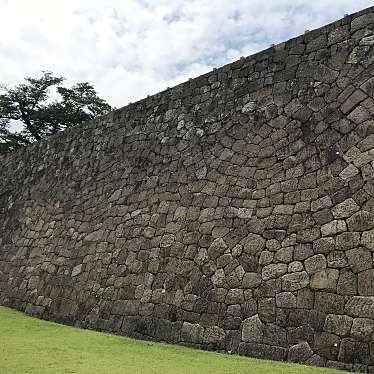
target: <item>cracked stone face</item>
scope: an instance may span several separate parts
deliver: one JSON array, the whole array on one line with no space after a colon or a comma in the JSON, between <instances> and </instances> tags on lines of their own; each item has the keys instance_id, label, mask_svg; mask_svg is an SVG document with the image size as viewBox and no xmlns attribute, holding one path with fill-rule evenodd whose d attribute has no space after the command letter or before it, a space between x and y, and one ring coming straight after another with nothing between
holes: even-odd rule
<instances>
[{"instance_id":1,"label":"cracked stone face","mask_svg":"<svg viewBox=\"0 0 374 374\"><path fill-rule=\"evenodd\" d=\"M38 317L135 337L183 344L198 348L236 353L256 357L332 367L349 371L374 371L374 145L374 8L369 8L324 27L230 64L75 128L9 155L0 157L0 303Z\"/></svg>"}]
</instances>

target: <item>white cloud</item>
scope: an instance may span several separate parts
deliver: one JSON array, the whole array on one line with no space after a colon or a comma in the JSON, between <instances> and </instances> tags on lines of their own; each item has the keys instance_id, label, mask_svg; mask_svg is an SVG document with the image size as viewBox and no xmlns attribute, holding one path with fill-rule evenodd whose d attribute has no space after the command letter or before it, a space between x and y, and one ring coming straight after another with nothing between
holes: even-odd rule
<instances>
[{"instance_id":1,"label":"white cloud","mask_svg":"<svg viewBox=\"0 0 374 374\"><path fill-rule=\"evenodd\" d=\"M346 13L350 13L371 5L373 1L363 0L318 0L314 1L300 0L173 0L105 0L66 0L62 1L34 0L0 0L0 63L2 67L0 74L0 83L18 84L25 76L37 76L43 70L50 70L67 78L67 84L88 80L110 104L119 107L203 73L237 59L242 55L248 55L301 33L306 29L312 29L342 17Z\"/></svg>"}]
</instances>

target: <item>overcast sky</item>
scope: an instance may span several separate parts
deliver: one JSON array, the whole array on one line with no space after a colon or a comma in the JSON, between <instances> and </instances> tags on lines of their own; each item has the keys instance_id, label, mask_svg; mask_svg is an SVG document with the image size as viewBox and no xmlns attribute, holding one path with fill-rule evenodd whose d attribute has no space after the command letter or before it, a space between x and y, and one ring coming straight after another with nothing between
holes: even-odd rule
<instances>
[{"instance_id":1,"label":"overcast sky","mask_svg":"<svg viewBox=\"0 0 374 374\"><path fill-rule=\"evenodd\" d=\"M189 0L67 0L60 1L41 0L0 0L0 83L17 84L26 76L39 76L42 70L48 70L67 78L66 85L86 81L93 84L101 96L114 106L120 107L196 76L235 60L242 55L246 56L292 37L340 18L346 14L374 5L374 1L364 0Z\"/></svg>"}]
</instances>

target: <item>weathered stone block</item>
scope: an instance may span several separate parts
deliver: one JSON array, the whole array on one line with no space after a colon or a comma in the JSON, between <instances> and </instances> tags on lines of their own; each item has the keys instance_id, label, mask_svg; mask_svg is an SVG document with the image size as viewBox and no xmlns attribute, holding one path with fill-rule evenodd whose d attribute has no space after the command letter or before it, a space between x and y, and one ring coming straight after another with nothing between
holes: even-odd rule
<instances>
[{"instance_id":1,"label":"weathered stone block","mask_svg":"<svg viewBox=\"0 0 374 374\"><path fill-rule=\"evenodd\" d=\"M203 336L203 343L210 344L217 344L222 343L226 336L226 335L223 329L217 326L209 326L205 328Z\"/></svg>"},{"instance_id":2,"label":"weathered stone block","mask_svg":"<svg viewBox=\"0 0 374 374\"><path fill-rule=\"evenodd\" d=\"M356 248L346 251L346 255L351 268L354 273L362 272L363 271L369 269L373 267L373 264L371 252L365 248L361 247L357 248Z\"/></svg>"},{"instance_id":3,"label":"weathered stone block","mask_svg":"<svg viewBox=\"0 0 374 374\"><path fill-rule=\"evenodd\" d=\"M311 275L310 286L313 289L323 289L332 291L336 291L338 279L339 277L339 271L335 269L325 269L321 271L319 271Z\"/></svg>"},{"instance_id":4,"label":"weathered stone block","mask_svg":"<svg viewBox=\"0 0 374 374\"><path fill-rule=\"evenodd\" d=\"M208 249L208 254L210 258L214 260L223 254L227 248L227 244L225 242L222 238L218 238L216 239L215 239Z\"/></svg>"},{"instance_id":5,"label":"weathered stone block","mask_svg":"<svg viewBox=\"0 0 374 374\"><path fill-rule=\"evenodd\" d=\"M365 231L362 233L361 240L361 245L371 250L372 251L374 251L374 230L369 230L371 231Z\"/></svg>"},{"instance_id":6,"label":"weathered stone block","mask_svg":"<svg viewBox=\"0 0 374 374\"><path fill-rule=\"evenodd\" d=\"M198 324L193 324L188 322L184 322L182 326L181 333L181 340L182 342L193 343L202 343L203 341L204 328Z\"/></svg>"},{"instance_id":7,"label":"weathered stone block","mask_svg":"<svg viewBox=\"0 0 374 374\"><path fill-rule=\"evenodd\" d=\"M374 216L373 214L366 211L359 211L351 216L351 217L347 219L347 223L349 231L364 231L371 230L374 226Z\"/></svg>"},{"instance_id":8,"label":"weathered stone block","mask_svg":"<svg viewBox=\"0 0 374 374\"><path fill-rule=\"evenodd\" d=\"M345 336L349 335L353 320L354 319L348 316L342 315L329 314L326 318L324 328L324 330L330 333L341 336Z\"/></svg>"},{"instance_id":9,"label":"weathered stone block","mask_svg":"<svg viewBox=\"0 0 374 374\"><path fill-rule=\"evenodd\" d=\"M335 249L335 241L333 237L326 237L317 240L313 242L313 249L314 253L318 253L327 254Z\"/></svg>"},{"instance_id":10,"label":"weathered stone block","mask_svg":"<svg viewBox=\"0 0 374 374\"><path fill-rule=\"evenodd\" d=\"M372 334L374 330L374 323L373 319L363 318L355 318L352 325L351 332L350 334L352 338L361 341L369 341L371 338Z\"/></svg>"},{"instance_id":11,"label":"weathered stone block","mask_svg":"<svg viewBox=\"0 0 374 374\"><path fill-rule=\"evenodd\" d=\"M254 343L240 343L238 350L239 354L257 358L261 359L265 359L265 358L278 361L284 361L287 356L287 349L282 347L268 345L264 344Z\"/></svg>"},{"instance_id":12,"label":"weathered stone block","mask_svg":"<svg viewBox=\"0 0 374 374\"><path fill-rule=\"evenodd\" d=\"M340 345L340 338L336 335L327 332L323 332L319 334L316 334L315 338L315 342L314 351L315 352L322 357L329 360L336 360L338 356Z\"/></svg>"},{"instance_id":13,"label":"weathered stone block","mask_svg":"<svg viewBox=\"0 0 374 374\"><path fill-rule=\"evenodd\" d=\"M299 272L303 270L304 270L304 268L303 264L299 261L292 261L288 266L288 273Z\"/></svg>"},{"instance_id":14,"label":"weathered stone block","mask_svg":"<svg viewBox=\"0 0 374 374\"><path fill-rule=\"evenodd\" d=\"M338 219L345 218L349 217L360 209L360 206L351 198L348 199L335 206L331 209L331 211L335 219Z\"/></svg>"},{"instance_id":15,"label":"weathered stone block","mask_svg":"<svg viewBox=\"0 0 374 374\"><path fill-rule=\"evenodd\" d=\"M353 340L349 338L344 338L341 343L339 351L338 360L349 363L353 363L357 362L365 364L369 364L370 360L369 347L367 343L359 342Z\"/></svg>"},{"instance_id":16,"label":"weathered stone block","mask_svg":"<svg viewBox=\"0 0 374 374\"><path fill-rule=\"evenodd\" d=\"M255 288L259 286L261 284L262 280L261 275L257 273L251 272L249 272L244 274L242 282L242 287L245 288Z\"/></svg>"},{"instance_id":17,"label":"weathered stone block","mask_svg":"<svg viewBox=\"0 0 374 374\"><path fill-rule=\"evenodd\" d=\"M297 293L297 308L305 308L309 309L313 308L314 300L314 292L311 290L307 288L306 288L299 290Z\"/></svg>"},{"instance_id":18,"label":"weathered stone block","mask_svg":"<svg viewBox=\"0 0 374 374\"><path fill-rule=\"evenodd\" d=\"M77 265L73 268L71 276L74 277L78 275L82 272L82 266L84 265L80 264L78 265Z\"/></svg>"},{"instance_id":19,"label":"weathered stone block","mask_svg":"<svg viewBox=\"0 0 374 374\"><path fill-rule=\"evenodd\" d=\"M364 296L374 296L374 269L370 269L370 270L363 271L358 274L358 294Z\"/></svg>"},{"instance_id":20,"label":"weathered stone block","mask_svg":"<svg viewBox=\"0 0 374 374\"><path fill-rule=\"evenodd\" d=\"M276 307L275 298L271 297L267 297L265 298L260 298L258 301L258 314L262 321L267 322L275 322L276 316Z\"/></svg>"},{"instance_id":21,"label":"weathered stone block","mask_svg":"<svg viewBox=\"0 0 374 374\"><path fill-rule=\"evenodd\" d=\"M358 232L345 232L336 236L336 240L335 241L336 245L336 249L343 250L351 249L360 246L360 238L361 234Z\"/></svg>"},{"instance_id":22,"label":"weathered stone block","mask_svg":"<svg viewBox=\"0 0 374 374\"><path fill-rule=\"evenodd\" d=\"M343 220L335 220L325 224L321 227L322 236L330 236L338 234L347 230L347 226L345 221Z\"/></svg>"},{"instance_id":23,"label":"weathered stone block","mask_svg":"<svg viewBox=\"0 0 374 374\"><path fill-rule=\"evenodd\" d=\"M337 293L343 295L357 295L357 275L352 272L352 271L348 269L344 269L340 271L340 274L337 287Z\"/></svg>"},{"instance_id":24,"label":"weathered stone block","mask_svg":"<svg viewBox=\"0 0 374 374\"><path fill-rule=\"evenodd\" d=\"M243 246L243 251L249 254L255 255L261 252L265 247L265 241L260 235L254 234L250 234L239 243Z\"/></svg>"},{"instance_id":25,"label":"weathered stone block","mask_svg":"<svg viewBox=\"0 0 374 374\"><path fill-rule=\"evenodd\" d=\"M351 32L354 32L360 29L365 27L372 22L372 21L374 14L374 13L367 13L353 19L351 23Z\"/></svg>"},{"instance_id":26,"label":"weathered stone block","mask_svg":"<svg viewBox=\"0 0 374 374\"><path fill-rule=\"evenodd\" d=\"M351 298L350 298L347 303L345 307L345 312L349 315L355 317L372 318L374 314L374 297L355 296Z\"/></svg>"},{"instance_id":27,"label":"weathered stone block","mask_svg":"<svg viewBox=\"0 0 374 374\"><path fill-rule=\"evenodd\" d=\"M308 286L309 282L309 276L307 272L303 271L304 272L298 272L284 275L281 279L282 283L282 290L285 291L296 291L303 288Z\"/></svg>"},{"instance_id":28,"label":"weathered stone block","mask_svg":"<svg viewBox=\"0 0 374 374\"><path fill-rule=\"evenodd\" d=\"M327 261L328 267L333 268L344 268L348 266L348 260L344 251L332 251L334 252L330 252L327 257Z\"/></svg>"},{"instance_id":29,"label":"weathered stone block","mask_svg":"<svg viewBox=\"0 0 374 374\"><path fill-rule=\"evenodd\" d=\"M324 292L315 292L315 309L322 312L336 314L343 314L344 310L345 301L343 296L332 293Z\"/></svg>"},{"instance_id":30,"label":"weathered stone block","mask_svg":"<svg viewBox=\"0 0 374 374\"><path fill-rule=\"evenodd\" d=\"M278 264L272 264L265 266L262 270L262 278L263 280L267 280L273 278L277 278L287 273L287 265L285 264L280 263Z\"/></svg>"},{"instance_id":31,"label":"weathered stone block","mask_svg":"<svg viewBox=\"0 0 374 374\"><path fill-rule=\"evenodd\" d=\"M296 297L293 293L289 292L283 292L276 295L276 306L282 308L296 308Z\"/></svg>"},{"instance_id":32,"label":"weathered stone block","mask_svg":"<svg viewBox=\"0 0 374 374\"><path fill-rule=\"evenodd\" d=\"M309 258L304 261L305 270L310 274L320 271L326 268L327 264L326 257L322 254L318 254Z\"/></svg>"},{"instance_id":33,"label":"weathered stone block","mask_svg":"<svg viewBox=\"0 0 374 374\"><path fill-rule=\"evenodd\" d=\"M288 360L293 362L302 363L306 362L313 354L313 352L308 343L309 342L301 342L301 343L294 345L289 348L288 356Z\"/></svg>"},{"instance_id":34,"label":"weathered stone block","mask_svg":"<svg viewBox=\"0 0 374 374\"><path fill-rule=\"evenodd\" d=\"M263 325L258 315L259 314L257 314L252 317L248 318L243 321L242 328L242 341L247 342L252 342L261 343L263 339Z\"/></svg>"},{"instance_id":35,"label":"weathered stone block","mask_svg":"<svg viewBox=\"0 0 374 374\"><path fill-rule=\"evenodd\" d=\"M289 263L292 261L293 256L293 252L294 248L291 246L287 247L285 247L280 249L274 254L274 258L273 260L274 262Z\"/></svg>"}]
</instances>

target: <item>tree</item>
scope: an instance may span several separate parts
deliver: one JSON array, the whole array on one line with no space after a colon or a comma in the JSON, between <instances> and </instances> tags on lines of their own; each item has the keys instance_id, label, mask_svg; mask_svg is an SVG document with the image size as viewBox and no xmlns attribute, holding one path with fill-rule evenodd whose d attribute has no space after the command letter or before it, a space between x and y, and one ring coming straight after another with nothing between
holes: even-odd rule
<instances>
[{"instance_id":1,"label":"tree","mask_svg":"<svg viewBox=\"0 0 374 374\"><path fill-rule=\"evenodd\" d=\"M93 86L87 82L74 84L70 89L61 85L64 79L63 77L55 77L50 71L43 71L43 75L38 78L25 77L26 82L11 88L0 84L0 153L5 153L39 140L67 128L106 113L113 109L106 101L98 96ZM22 131L16 132L10 130L11 121L17 121L23 125ZM51 88L55 88L61 100L51 100L50 95Z\"/></svg>"}]
</instances>

